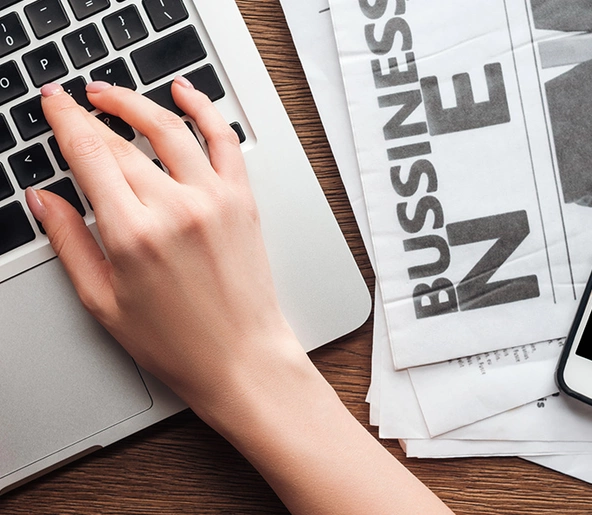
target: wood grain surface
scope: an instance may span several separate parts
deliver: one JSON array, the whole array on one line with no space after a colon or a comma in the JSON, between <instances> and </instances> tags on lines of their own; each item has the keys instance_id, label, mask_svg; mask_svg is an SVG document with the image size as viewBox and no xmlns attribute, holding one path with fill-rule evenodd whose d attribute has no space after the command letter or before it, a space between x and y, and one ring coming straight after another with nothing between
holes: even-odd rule
<instances>
[{"instance_id":1,"label":"wood grain surface","mask_svg":"<svg viewBox=\"0 0 592 515\"><path fill-rule=\"evenodd\" d=\"M286 514L287 510L251 465L225 441L190 412L186 411L121 442L47 475L0 498L0 515L71 514L82 515L167 514ZM385 446L431 488L459 515L533 515L550 514L575 515L592 514L592 486L585 483L515 458L440 460L407 460L396 441L382 441ZM237 0L239 6L335 213L371 289L375 283L372 272L327 141L287 28L278 0ZM312 359L360 422L376 435L376 430L368 425L369 414L365 398L370 380L372 326L371 319L358 331L311 354Z\"/></svg>"}]
</instances>

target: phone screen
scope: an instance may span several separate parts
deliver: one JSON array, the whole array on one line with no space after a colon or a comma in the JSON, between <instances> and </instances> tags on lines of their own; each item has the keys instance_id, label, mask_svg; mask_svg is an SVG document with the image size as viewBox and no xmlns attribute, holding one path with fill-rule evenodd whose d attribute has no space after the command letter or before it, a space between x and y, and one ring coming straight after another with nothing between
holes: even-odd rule
<instances>
[{"instance_id":1,"label":"phone screen","mask_svg":"<svg viewBox=\"0 0 592 515\"><path fill-rule=\"evenodd\" d=\"M589 318L577 348L576 353L579 356L587 359L592 361L592 319Z\"/></svg>"}]
</instances>

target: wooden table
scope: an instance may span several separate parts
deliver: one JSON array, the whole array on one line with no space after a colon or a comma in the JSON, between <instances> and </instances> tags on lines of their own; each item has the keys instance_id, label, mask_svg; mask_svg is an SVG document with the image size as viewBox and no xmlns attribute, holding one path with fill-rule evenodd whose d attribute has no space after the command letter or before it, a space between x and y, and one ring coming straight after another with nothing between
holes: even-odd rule
<instances>
[{"instance_id":1,"label":"wooden table","mask_svg":"<svg viewBox=\"0 0 592 515\"><path fill-rule=\"evenodd\" d=\"M60 469L0 498L1 515L34 514L118 515L129 514L285 514L287 510L255 470L224 440L191 413L187 411L108 448ZM592 486L515 458L440 460L407 460L396 441L383 441L384 445L445 501L458 514L563 514L592 514ZM329 147L286 25L278 0L238 0L238 3L329 200L371 289L373 289L373 275ZM368 425L369 415L365 398L370 380L372 325L371 320L355 333L312 353L312 359L360 422L376 435L376 430Z\"/></svg>"}]
</instances>

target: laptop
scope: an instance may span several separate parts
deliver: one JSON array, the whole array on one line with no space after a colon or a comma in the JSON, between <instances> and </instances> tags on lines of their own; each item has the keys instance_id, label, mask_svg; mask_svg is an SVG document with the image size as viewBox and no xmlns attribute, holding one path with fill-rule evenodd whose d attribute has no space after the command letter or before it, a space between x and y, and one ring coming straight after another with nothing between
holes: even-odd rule
<instances>
[{"instance_id":1,"label":"laptop","mask_svg":"<svg viewBox=\"0 0 592 515\"><path fill-rule=\"evenodd\" d=\"M187 407L165 386L139 367L108 333L84 311L62 267L23 200L25 187L46 188L63 196L78 209L91 229L95 230L93 210L75 182L40 109L39 86L50 81L58 82L93 114L156 159L145 139L117 117L94 111L84 95L85 82L103 80L137 90L182 115L170 100L169 86L175 74L182 74L210 97L239 136L262 221L262 228L282 309L307 352L356 329L367 319L372 304L367 288L233 0L0 0L0 415L0 495L52 469L119 440ZM187 121L205 148L205 142L191 122Z\"/></svg>"}]
</instances>

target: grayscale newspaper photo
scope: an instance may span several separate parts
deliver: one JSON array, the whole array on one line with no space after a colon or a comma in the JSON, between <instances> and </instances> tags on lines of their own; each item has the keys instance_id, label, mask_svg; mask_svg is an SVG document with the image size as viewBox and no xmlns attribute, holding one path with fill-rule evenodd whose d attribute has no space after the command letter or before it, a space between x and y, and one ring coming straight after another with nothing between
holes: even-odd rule
<instances>
[{"instance_id":1,"label":"grayscale newspaper photo","mask_svg":"<svg viewBox=\"0 0 592 515\"><path fill-rule=\"evenodd\" d=\"M592 228L592 175L589 170L592 127L592 98L587 92L592 74L592 12L588 1L530 0L436 1L408 2L404 0L331 0L331 9L375 255L375 262L395 366L401 369L565 337L592 266L592 254L589 244Z\"/></svg>"}]
</instances>

